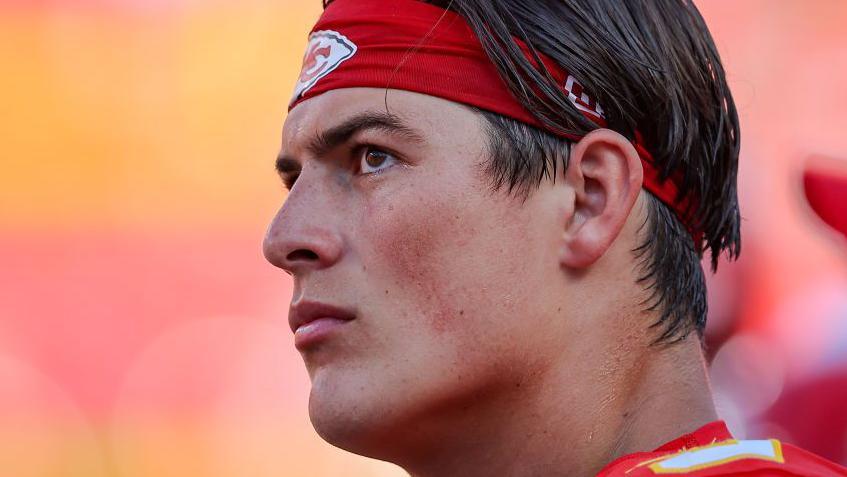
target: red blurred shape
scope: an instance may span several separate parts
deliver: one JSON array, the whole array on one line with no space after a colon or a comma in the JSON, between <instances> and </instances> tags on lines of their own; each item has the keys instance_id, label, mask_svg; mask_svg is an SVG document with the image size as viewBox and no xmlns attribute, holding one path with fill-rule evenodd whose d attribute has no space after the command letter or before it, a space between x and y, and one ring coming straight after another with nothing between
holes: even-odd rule
<instances>
[{"instance_id":1,"label":"red blurred shape","mask_svg":"<svg viewBox=\"0 0 847 477\"><path fill-rule=\"evenodd\" d=\"M844 411L844 406L847 401L847 367L842 366L828 371L809 379L804 383L787 390L779 400L766 414L766 420L776 423L790 431L791 438L786 440L791 443L838 463L847 466L847 415Z\"/></svg>"},{"instance_id":2,"label":"red blurred shape","mask_svg":"<svg viewBox=\"0 0 847 477\"><path fill-rule=\"evenodd\" d=\"M847 237L847 161L821 156L813 156L807 161L804 171L804 187L806 197L810 205L820 218L837 231Z\"/></svg>"}]
</instances>

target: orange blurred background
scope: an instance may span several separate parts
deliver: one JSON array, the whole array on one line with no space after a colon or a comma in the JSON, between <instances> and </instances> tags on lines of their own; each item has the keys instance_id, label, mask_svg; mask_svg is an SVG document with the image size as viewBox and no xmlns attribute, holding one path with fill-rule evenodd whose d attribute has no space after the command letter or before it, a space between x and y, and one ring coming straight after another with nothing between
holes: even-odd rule
<instances>
[{"instance_id":1,"label":"orange blurred background","mask_svg":"<svg viewBox=\"0 0 847 477\"><path fill-rule=\"evenodd\" d=\"M3 147L0 180L0 470L13 476L404 476L396 467L345 453L322 442L310 427L306 409L308 381L285 319L292 286L288 277L263 261L260 248L264 228L285 196L273 168L279 135L309 29L321 11L320 0L204 0L6 0L0 4L0 135ZM841 401L828 412L806 413L819 396L807 390L826 378L847 391L847 324L847 244L817 218L804 201L801 173L807 158L815 155L841 165L847 157L847 2L836 0L700 0L699 4L723 56L742 119L741 193L744 243L742 259L710 279L712 376L719 408L737 435L751 437L766 433L807 447L847 464L847 413Z\"/></svg>"}]
</instances>

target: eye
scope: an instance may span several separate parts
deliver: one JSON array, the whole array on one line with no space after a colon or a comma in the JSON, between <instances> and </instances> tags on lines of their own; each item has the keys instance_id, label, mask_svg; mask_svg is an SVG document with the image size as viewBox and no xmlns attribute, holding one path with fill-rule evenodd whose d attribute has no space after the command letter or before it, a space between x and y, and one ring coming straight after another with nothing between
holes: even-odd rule
<instances>
[{"instance_id":1,"label":"eye","mask_svg":"<svg viewBox=\"0 0 847 477\"><path fill-rule=\"evenodd\" d=\"M366 146L362 148L362 155L359 166L359 169L362 174L367 174L378 173L394 165L398 160L391 154L371 146Z\"/></svg>"},{"instance_id":2,"label":"eye","mask_svg":"<svg viewBox=\"0 0 847 477\"><path fill-rule=\"evenodd\" d=\"M286 189L290 191L294 185L299 176L299 173L294 173L289 175L285 175L283 178L283 183Z\"/></svg>"}]
</instances>

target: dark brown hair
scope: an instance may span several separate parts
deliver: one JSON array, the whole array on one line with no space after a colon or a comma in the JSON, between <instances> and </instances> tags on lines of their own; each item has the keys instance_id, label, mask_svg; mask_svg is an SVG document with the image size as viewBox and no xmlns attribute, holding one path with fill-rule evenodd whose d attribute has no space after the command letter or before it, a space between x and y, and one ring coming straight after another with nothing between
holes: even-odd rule
<instances>
[{"instance_id":1,"label":"dark brown hair","mask_svg":"<svg viewBox=\"0 0 847 477\"><path fill-rule=\"evenodd\" d=\"M533 115L553 128L581 136L598 127L578 111L547 71L534 67L513 39L518 38L529 46L530 51L544 53L572 74L602 106L609 128L633 140L637 128L664 178L678 173L682 179L679 197L696 196L696 206L688 211L689 222L704 235L697 244L671 209L650 194L648 218L641 230L642 244L634 250L641 263L640 281L651 293L644 306L660 313L654 327L661 328L656 342L672 342L686 337L693 329L702 337L707 313L705 282L700 260L708 249L714 271L722 251L732 260L740 253L740 219L736 188L737 165L740 141L738 117L717 49L701 15L690 0L428 0L433 4L455 11L466 19L511 91ZM554 177L558 162L566 167L570 142L530 126L493 113L481 111L489 128L490 161L487 165L494 188L528 193L546 177Z\"/></svg>"}]
</instances>

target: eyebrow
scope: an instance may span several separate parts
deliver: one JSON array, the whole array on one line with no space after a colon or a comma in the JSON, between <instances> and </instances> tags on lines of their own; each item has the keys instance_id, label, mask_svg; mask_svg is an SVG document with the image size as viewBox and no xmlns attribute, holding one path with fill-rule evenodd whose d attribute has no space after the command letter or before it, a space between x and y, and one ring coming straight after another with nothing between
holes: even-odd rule
<instances>
[{"instance_id":1,"label":"eyebrow","mask_svg":"<svg viewBox=\"0 0 847 477\"><path fill-rule=\"evenodd\" d=\"M333 149L346 142L357 133L367 130L379 130L402 138L412 142L420 144L424 142L424 136L418 131L404 123L398 116L387 112L366 111L348 118L339 124L318 133L307 142L305 149L311 154L317 156L324 155ZM275 168L278 174L290 173L299 171L301 166L299 161L281 151L276 160Z\"/></svg>"}]
</instances>

